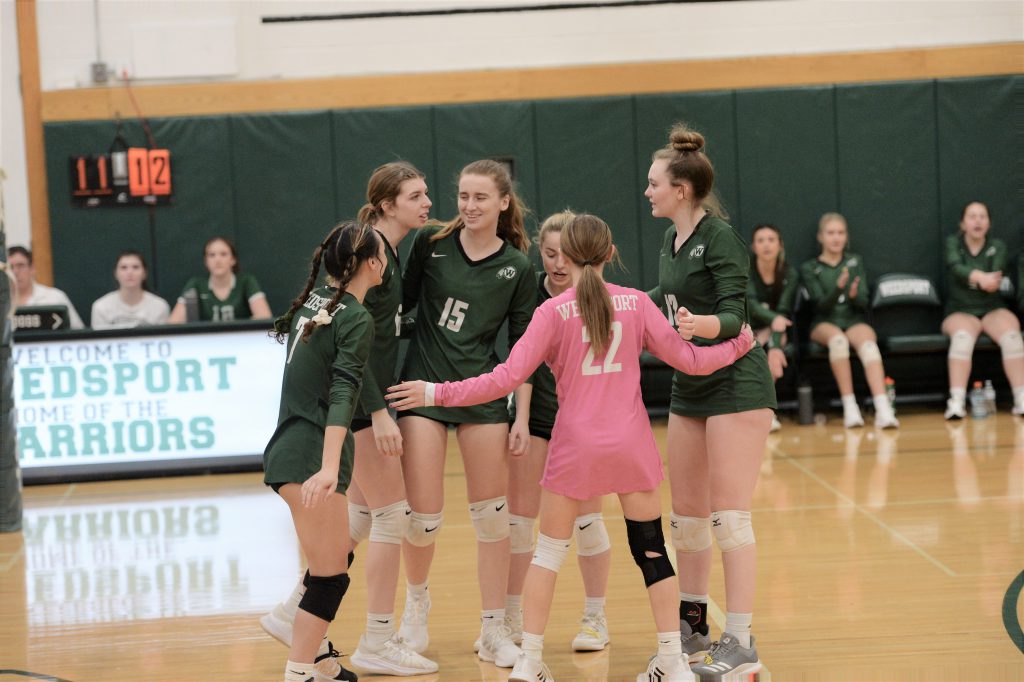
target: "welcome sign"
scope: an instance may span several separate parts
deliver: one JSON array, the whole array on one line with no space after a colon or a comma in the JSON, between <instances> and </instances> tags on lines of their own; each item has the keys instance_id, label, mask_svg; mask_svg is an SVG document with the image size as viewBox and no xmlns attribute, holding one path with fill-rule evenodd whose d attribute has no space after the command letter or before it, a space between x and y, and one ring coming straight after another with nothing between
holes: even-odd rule
<instances>
[{"instance_id":1,"label":"welcome sign","mask_svg":"<svg viewBox=\"0 0 1024 682\"><path fill-rule=\"evenodd\" d=\"M177 335L109 337L16 343L13 349L15 398L20 466L24 468L177 460L261 454L275 427L278 414L280 384L285 358L285 350L262 330Z\"/></svg>"}]
</instances>

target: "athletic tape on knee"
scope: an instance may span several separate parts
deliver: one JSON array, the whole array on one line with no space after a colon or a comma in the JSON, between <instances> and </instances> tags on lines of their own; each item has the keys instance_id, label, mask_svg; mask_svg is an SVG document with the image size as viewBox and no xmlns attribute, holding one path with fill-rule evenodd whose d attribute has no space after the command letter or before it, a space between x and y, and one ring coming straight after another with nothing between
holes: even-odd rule
<instances>
[{"instance_id":1,"label":"athletic tape on knee","mask_svg":"<svg viewBox=\"0 0 1024 682\"><path fill-rule=\"evenodd\" d=\"M350 583L347 572L332 576L317 576L309 575L305 581L306 585L306 590L299 603L299 608L321 619L329 622L333 620Z\"/></svg>"},{"instance_id":2,"label":"athletic tape on knee","mask_svg":"<svg viewBox=\"0 0 1024 682\"><path fill-rule=\"evenodd\" d=\"M1003 360L1014 359L1024 357L1024 342L1020 331L1012 330L1004 333L998 343L1000 347Z\"/></svg>"},{"instance_id":3,"label":"athletic tape on knee","mask_svg":"<svg viewBox=\"0 0 1024 682\"><path fill-rule=\"evenodd\" d=\"M349 534L354 544L358 544L364 540L369 536L371 530L372 520L370 509L366 506L356 504L348 502Z\"/></svg>"},{"instance_id":4,"label":"athletic tape on knee","mask_svg":"<svg viewBox=\"0 0 1024 682\"><path fill-rule=\"evenodd\" d=\"M711 520L712 531L722 552L727 553L755 543L755 538L751 522L751 515L749 511L730 510L712 511Z\"/></svg>"},{"instance_id":5,"label":"athletic tape on knee","mask_svg":"<svg viewBox=\"0 0 1024 682\"><path fill-rule=\"evenodd\" d=\"M670 516L670 529L673 546L677 551L689 553L698 552L708 549L712 544L712 536L710 526L710 517L691 517L678 515L673 512Z\"/></svg>"},{"instance_id":6,"label":"athletic tape on knee","mask_svg":"<svg viewBox=\"0 0 1024 682\"><path fill-rule=\"evenodd\" d=\"M948 354L948 359L957 359L971 361L976 339L972 334L964 330L956 330L950 338L950 344Z\"/></svg>"},{"instance_id":7,"label":"athletic tape on knee","mask_svg":"<svg viewBox=\"0 0 1024 682\"><path fill-rule=\"evenodd\" d=\"M658 519L650 521L636 521L626 518L626 522L628 543L635 562L641 569L647 587L663 580L674 576L675 572L667 556L660 516Z\"/></svg>"},{"instance_id":8,"label":"athletic tape on knee","mask_svg":"<svg viewBox=\"0 0 1024 682\"><path fill-rule=\"evenodd\" d=\"M535 519L528 517L511 514L509 515L510 533L510 552L513 554L522 554L532 552L534 548L533 533Z\"/></svg>"},{"instance_id":9,"label":"athletic tape on knee","mask_svg":"<svg viewBox=\"0 0 1024 682\"><path fill-rule=\"evenodd\" d=\"M857 348L857 353L862 365L867 365L873 363L881 363L882 357L878 346L875 341L867 340Z\"/></svg>"},{"instance_id":10,"label":"athletic tape on knee","mask_svg":"<svg viewBox=\"0 0 1024 682\"><path fill-rule=\"evenodd\" d=\"M576 517L575 523L575 536L578 556L592 556L603 553L611 548L610 541L604 521L600 513L592 513Z\"/></svg>"},{"instance_id":11,"label":"athletic tape on knee","mask_svg":"<svg viewBox=\"0 0 1024 682\"><path fill-rule=\"evenodd\" d=\"M413 546L426 547L435 542L443 521L443 512L429 514L412 511L406 532L406 538Z\"/></svg>"},{"instance_id":12,"label":"athletic tape on knee","mask_svg":"<svg viewBox=\"0 0 1024 682\"><path fill-rule=\"evenodd\" d=\"M471 518L478 541L486 543L498 542L509 537L510 533L508 505L505 496L499 497L470 504L469 509Z\"/></svg>"},{"instance_id":13,"label":"athletic tape on knee","mask_svg":"<svg viewBox=\"0 0 1024 682\"><path fill-rule=\"evenodd\" d=\"M849 340L842 334L836 334L827 341L829 361L837 361L849 358Z\"/></svg>"},{"instance_id":14,"label":"athletic tape on knee","mask_svg":"<svg viewBox=\"0 0 1024 682\"><path fill-rule=\"evenodd\" d=\"M372 524L369 535L370 541L382 543L399 545L406 534L412 510L404 499L390 505L377 509L372 510Z\"/></svg>"},{"instance_id":15,"label":"athletic tape on knee","mask_svg":"<svg viewBox=\"0 0 1024 682\"><path fill-rule=\"evenodd\" d=\"M549 537L539 532L537 540L537 546L531 563L554 572L558 573L567 554L571 543L571 538L562 540Z\"/></svg>"}]
</instances>

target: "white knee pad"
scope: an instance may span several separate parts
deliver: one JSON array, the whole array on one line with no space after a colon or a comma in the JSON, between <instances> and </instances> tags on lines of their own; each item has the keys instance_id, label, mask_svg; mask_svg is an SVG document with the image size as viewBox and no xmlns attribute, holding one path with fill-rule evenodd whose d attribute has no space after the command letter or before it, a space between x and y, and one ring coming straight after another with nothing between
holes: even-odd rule
<instances>
[{"instance_id":1,"label":"white knee pad","mask_svg":"<svg viewBox=\"0 0 1024 682\"><path fill-rule=\"evenodd\" d=\"M554 572L558 573L567 554L571 543L571 538L562 540L549 537L540 532L537 539L537 546L533 559L531 563Z\"/></svg>"},{"instance_id":2,"label":"white knee pad","mask_svg":"<svg viewBox=\"0 0 1024 682\"><path fill-rule=\"evenodd\" d=\"M506 497L499 497L470 504L469 510L478 541L486 543L498 542L510 536L509 512Z\"/></svg>"},{"instance_id":3,"label":"white knee pad","mask_svg":"<svg viewBox=\"0 0 1024 682\"><path fill-rule=\"evenodd\" d=\"M751 523L751 515L750 511L728 510L713 511L711 517L711 527L722 553L730 552L755 543L755 539Z\"/></svg>"},{"instance_id":4,"label":"white knee pad","mask_svg":"<svg viewBox=\"0 0 1024 682\"><path fill-rule=\"evenodd\" d=\"M857 354L863 366L873 363L880 363L882 359L879 348L876 342L869 340L860 345L857 350Z\"/></svg>"},{"instance_id":5,"label":"white knee pad","mask_svg":"<svg viewBox=\"0 0 1024 682\"><path fill-rule=\"evenodd\" d=\"M592 513L576 517L574 534L576 539L577 551L578 556L593 556L608 551L611 547L610 540L601 513Z\"/></svg>"},{"instance_id":6,"label":"white knee pad","mask_svg":"<svg viewBox=\"0 0 1024 682\"><path fill-rule=\"evenodd\" d=\"M829 339L827 344L828 348L828 354L830 362L849 358L849 342L844 334L836 334Z\"/></svg>"},{"instance_id":7,"label":"white knee pad","mask_svg":"<svg viewBox=\"0 0 1024 682\"><path fill-rule=\"evenodd\" d=\"M672 544L677 551L690 553L704 551L712 545L711 521L710 517L691 517L678 515L673 512L670 516L670 525Z\"/></svg>"},{"instance_id":8,"label":"white knee pad","mask_svg":"<svg viewBox=\"0 0 1024 682\"><path fill-rule=\"evenodd\" d=\"M369 536L370 541L391 544L400 544L408 529L411 510L406 500L404 499L387 506L372 510L372 524Z\"/></svg>"},{"instance_id":9,"label":"white knee pad","mask_svg":"<svg viewBox=\"0 0 1024 682\"><path fill-rule=\"evenodd\" d=\"M443 512L429 514L413 511L410 515L405 537L413 546L426 547L435 542L443 521Z\"/></svg>"},{"instance_id":10,"label":"white knee pad","mask_svg":"<svg viewBox=\"0 0 1024 682\"><path fill-rule=\"evenodd\" d=\"M348 502L349 534L354 544L358 544L364 540L369 536L371 527L371 513L369 507Z\"/></svg>"},{"instance_id":11,"label":"white knee pad","mask_svg":"<svg viewBox=\"0 0 1024 682\"><path fill-rule=\"evenodd\" d=\"M971 361L976 339L972 334L964 330L956 330L950 338L950 344L948 354L948 359L957 359Z\"/></svg>"},{"instance_id":12,"label":"white knee pad","mask_svg":"<svg viewBox=\"0 0 1024 682\"><path fill-rule=\"evenodd\" d=\"M1000 347L1003 360L1014 359L1024 357L1024 342L1020 331L1012 330L1004 333L1001 337L998 343Z\"/></svg>"},{"instance_id":13,"label":"white knee pad","mask_svg":"<svg viewBox=\"0 0 1024 682\"><path fill-rule=\"evenodd\" d=\"M510 552L513 554L520 554L532 552L534 548L533 533L535 519L533 518L510 514L509 516L510 532Z\"/></svg>"}]
</instances>

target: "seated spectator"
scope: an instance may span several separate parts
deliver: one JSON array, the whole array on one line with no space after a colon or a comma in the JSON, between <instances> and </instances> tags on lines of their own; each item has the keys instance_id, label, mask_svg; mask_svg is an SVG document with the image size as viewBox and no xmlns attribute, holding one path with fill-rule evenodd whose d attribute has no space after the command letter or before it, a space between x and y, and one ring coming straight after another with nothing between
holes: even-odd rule
<instances>
[{"instance_id":1,"label":"seated spectator","mask_svg":"<svg viewBox=\"0 0 1024 682\"><path fill-rule=\"evenodd\" d=\"M82 329L84 325L73 305L65 293L59 289L40 284L35 279L35 273L31 251L21 246L11 246L7 251L9 270L13 273L17 286L17 293L15 301L15 308L31 306L63 306L67 308L69 322L72 329Z\"/></svg>"},{"instance_id":2,"label":"seated spectator","mask_svg":"<svg viewBox=\"0 0 1024 682\"><path fill-rule=\"evenodd\" d=\"M1024 415L1024 344L1019 321L1000 291L1004 270L1009 264L1006 246L1001 240L989 237L990 219L987 205L973 200L962 209L959 232L946 239L946 263L949 273L949 292L942 332L950 337L948 364L950 393L945 414L947 420L961 419L965 417L966 390L971 371L973 348L982 331L1000 346L1004 369L1013 391L1014 399L1013 414Z\"/></svg>"},{"instance_id":3,"label":"seated spectator","mask_svg":"<svg viewBox=\"0 0 1024 682\"><path fill-rule=\"evenodd\" d=\"M817 238L822 247L821 255L802 264L800 272L814 310L810 338L828 349L829 362L840 392L844 414L844 424L847 428L863 426L864 422L853 390L852 371L849 357L852 344L862 363L875 407L875 427L880 428L897 428L899 424L885 391L885 374L875 331L864 319L869 300L868 284L863 259L858 255L848 252L848 233L845 218L837 213L826 213L820 218Z\"/></svg>"},{"instance_id":4,"label":"seated spectator","mask_svg":"<svg viewBox=\"0 0 1024 682\"><path fill-rule=\"evenodd\" d=\"M96 329L109 329L159 325L167 323L170 311L166 301L146 290L148 270L142 254L133 250L123 251L118 257L115 266L114 275L119 288L103 296L93 303L91 314L91 328Z\"/></svg>"},{"instance_id":5,"label":"seated spectator","mask_svg":"<svg viewBox=\"0 0 1024 682\"><path fill-rule=\"evenodd\" d=\"M751 262L747 294L750 321L758 341L767 351L769 368L775 381L781 378L787 365L784 349L787 339L786 331L792 324L791 320L799 281L797 273L785 260L784 246L780 231L773 225L764 222L754 228L751 247L754 257ZM775 431L782 427L777 417L773 417L771 430Z\"/></svg>"},{"instance_id":6,"label":"seated spectator","mask_svg":"<svg viewBox=\"0 0 1024 682\"><path fill-rule=\"evenodd\" d=\"M250 319L269 319L272 315L265 295L254 276L247 274L238 274L239 268L236 249L228 239L219 236L211 239L204 245L204 262L209 273L208 277L197 276L189 279L169 318L169 323L181 323L186 321L186 295L194 291L198 304L198 321L226 321Z\"/></svg>"}]
</instances>

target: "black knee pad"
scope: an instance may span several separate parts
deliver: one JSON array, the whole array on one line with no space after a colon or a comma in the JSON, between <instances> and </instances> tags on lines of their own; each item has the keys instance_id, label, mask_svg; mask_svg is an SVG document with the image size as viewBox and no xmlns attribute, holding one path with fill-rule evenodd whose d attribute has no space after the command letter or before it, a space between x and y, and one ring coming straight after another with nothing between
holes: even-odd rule
<instances>
[{"instance_id":1,"label":"black knee pad","mask_svg":"<svg viewBox=\"0 0 1024 682\"><path fill-rule=\"evenodd\" d=\"M348 573L343 573L333 576L312 576L308 572L304 581L306 590L299 603L300 608L317 617L329 622L333 620L350 583Z\"/></svg>"},{"instance_id":2,"label":"black knee pad","mask_svg":"<svg viewBox=\"0 0 1024 682\"><path fill-rule=\"evenodd\" d=\"M667 578L675 576L674 570L667 556L663 531L660 518L650 521L636 521L625 518L629 548L636 564L641 568L646 586L648 587ZM654 557L647 556L647 552L657 553Z\"/></svg>"}]
</instances>

